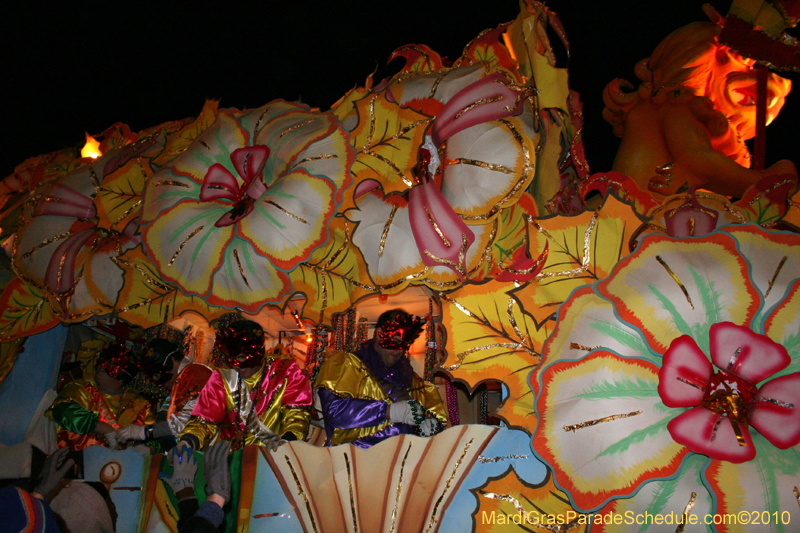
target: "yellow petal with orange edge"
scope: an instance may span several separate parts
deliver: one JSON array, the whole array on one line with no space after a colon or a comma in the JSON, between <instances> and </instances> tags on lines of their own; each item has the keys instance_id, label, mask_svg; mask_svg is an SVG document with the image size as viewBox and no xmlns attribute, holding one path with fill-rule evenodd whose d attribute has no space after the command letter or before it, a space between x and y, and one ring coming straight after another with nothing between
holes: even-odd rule
<instances>
[{"instance_id":1,"label":"yellow petal with orange edge","mask_svg":"<svg viewBox=\"0 0 800 533\"><path fill-rule=\"evenodd\" d=\"M192 200L184 200L161 214L158 218L146 227L142 235L143 241L148 248L150 257L157 263L162 276L166 281L177 284L187 293L205 296L213 291L213 277L222 265L225 252L234 237L236 225L216 227L215 223L230 210L230 206Z\"/></svg>"},{"instance_id":2,"label":"yellow petal with orange edge","mask_svg":"<svg viewBox=\"0 0 800 533\"><path fill-rule=\"evenodd\" d=\"M639 359L625 359L609 351L597 350L580 361L561 361L541 368L541 391L537 394L536 409L539 424L533 439L533 447L538 457L552 467L557 485L570 494L576 507L587 511L599 508L614 498L631 496L643 483L651 479L672 476L677 472L688 449L673 440L666 425L679 411L665 407L658 394L658 365Z\"/></svg>"},{"instance_id":3,"label":"yellow petal with orange edge","mask_svg":"<svg viewBox=\"0 0 800 533\"><path fill-rule=\"evenodd\" d=\"M731 234L736 239L738 251L747 259L750 267L752 282L765 300L762 308L767 311L783 298L788 287L797 277L800 270L800 235L794 233L784 232L766 231L752 224L726 227L725 231Z\"/></svg>"},{"instance_id":4,"label":"yellow petal with orange edge","mask_svg":"<svg viewBox=\"0 0 800 533\"><path fill-rule=\"evenodd\" d=\"M146 329L173 320L188 312L193 312L210 321L221 316L227 312L225 309L212 307L199 297L184 295L175 287L161 280L155 267L142 251L141 247L136 247L114 261L123 269L125 284L120 292L115 311L115 315L129 323Z\"/></svg>"},{"instance_id":5,"label":"yellow petal with orange edge","mask_svg":"<svg viewBox=\"0 0 800 533\"><path fill-rule=\"evenodd\" d=\"M705 353L709 353L708 344L708 329L715 323L728 321L742 325L749 325L760 305L760 296L750 280L749 264L737 249L736 240L726 233L713 233L705 237L676 239L655 235L647 237L634 254L620 261L612 277L598 283L595 290L613 302L620 318L640 330L655 353L664 353L674 339L682 335L691 335Z\"/></svg>"},{"instance_id":6,"label":"yellow petal with orange edge","mask_svg":"<svg viewBox=\"0 0 800 533\"><path fill-rule=\"evenodd\" d=\"M765 334L773 340L786 348L792 360L788 367L777 373L773 377L800 371L800 321L798 317L800 313L800 280L795 280L789 288L785 296L778 305L771 310L766 318L764 326Z\"/></svg>"},{"instance_id":7,"label":"yellow petal with orange edge","mask_svg":"<svg viewBox=\"0 0 800 533\"><path fill-rule=\"evenodd\" d=\"M205 298L210 305L224 307L229 309L238 308L249 313L256 313L267 303L277 302L291 290L291 284L288 274L275 268L263 257L256 252L248 241L235 237L225 249L220 268L214 272L211 292Z\"/></svg>"},{"instance_id":8,"label":"yellow petal with orange edge","mask_svg":"<svg viewBox=\"0 0 800 533\"><path fill-rule=\"evenodd\" d=\"M652 354L641 336L637 331L618 319L610 302L594 293L589 285L576 290L568 300L559 308L556 322L542 354L543 367L559 361L576 361L581 359L594 349L601 348L611 350L625 357L637 357L650 360L655 363L661 356ZM538 394L540 387L538 371L530 379L534 393ZM536 284L529 284L511 293L516 294L537 290Z\"/></svg>"},{"instance_id":9,"label":"yellow petal with orange edge","mask_svg":"<svg viewBox=\"0 0 800 533\"><path fill-rule=\"evenodd\" d=\"M705 472L708 487L717 497L717 523L734 514L740 521L729 520L717 526L720 533L734 533L756 531L770 531L786 533L796 530L796 524L800 522L800 444L782 451L774 446L758 433L750 431L757 451L755 459L744 463L736 464L725 461L711 461Z\"/></svg>"},{"instance_id":10,"label":"yellow petal with orange edge","mask_svg":"<svg viewBox=\"0 0 800 533\"><path fill-rule=\"evenodd\" d=\"M670 533L681 531L680 525L685 523L683 531L689 532L696 528L696 524L702 524L705 516L712 514L712 497L705 485L703 477L706 466L707 456L695 454L688 457L682 465L680 475L674 479L657 480L645 484L633 497L616 499L610 502L595 514L591 515L592 533L640 533L644 531L664 531Z\"/></svg>"}]
</instances>

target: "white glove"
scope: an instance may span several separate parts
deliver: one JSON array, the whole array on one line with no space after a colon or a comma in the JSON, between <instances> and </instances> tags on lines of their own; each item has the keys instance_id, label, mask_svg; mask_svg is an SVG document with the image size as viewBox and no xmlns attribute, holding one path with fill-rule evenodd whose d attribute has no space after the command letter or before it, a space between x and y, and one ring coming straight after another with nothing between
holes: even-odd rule
<instances>
[{"instance_id":1,"label":"white glove","mask_svg":"<svg viewBox=\"0 0 800 533\"><path fill-rule=\"evenodd\" d=\"M287 443L288 441L279 438L276 436L267 440L262 440L262 443L272 452L276 451L280 446Z\"/></svg>"},{"instance_id":2,"label":"white glove","mask_svg":"<svg viewBox=\"0 0 800 533\"><path fill-rule=\"evenodd\" d=\"M192 450L189 446L179 444L172 449L168 456L168 459L173 469L173 473L168 476L165 472L158 473L158 478L162 480L172 489L174 494L186 488L194 488L194 479L198 467L196 458Z\"/></svg>"},{"instance_id":3,"label":"white glove","mask_svg":"<svg viewBox=\"0 0 800 533\"><path fill-rule=\"evenodd\" d=\"M129 441L144 441L146 438L146 433L145 426L130 424L116 431L116 440L120 443L125 443Z\"/></svg>"},{"instance_id":4,"label":"white glove","mask_svg":"<svg viewBox=\"0 0 800 533\"><path fill-rule=\"evenodd\" d=\"M116 437L116 431L103 434L107 442L107 447L113 450L119 450L119 444Z\"/></svg>"},{"instance_id":5,"label":"white glove","mask_svg":"<svg viewBox=\"0 0 800 533\"><path fill-rule=\"evenodd\" d=\"M426 418L419 427L420 435L424 437L430 437L436 434L438 426L438 420L433 418Z\"/></svg>"},{"instance_id":6,"label":"white glove","mask_svg":"<svg viewBox=\"0 0 800 533\"><path fill-rule=\"evenodd\" d=\"M415 425L415 421L411 409L411 401L406 400L390 404L388 410L388 416L389 420L392 424L401 423L412 425Z\"/></svg>"}]
</instances>

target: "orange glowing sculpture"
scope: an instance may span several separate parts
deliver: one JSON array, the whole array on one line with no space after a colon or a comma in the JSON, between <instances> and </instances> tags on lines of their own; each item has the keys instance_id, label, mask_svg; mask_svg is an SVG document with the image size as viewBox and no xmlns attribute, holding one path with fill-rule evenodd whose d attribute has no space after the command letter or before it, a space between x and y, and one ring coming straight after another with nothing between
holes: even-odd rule
<instances>
[{"instance_id":1,"label":"orange glowing sculpture","mask_svg":"<svg viewBox=\"0 0 800 533\"><path fill-rule=\"evenodd\" d=\"M613 80L604 91L604 118L614 126L614 132L622 141L612 168L630 177L643 189L662 195L674 194L687 187L705 188L729 196L741 197L746 188L769 175L798 173L792 163L786 159L763 171L750 168L750 154L743 141L755 137L756 114L755 110L756 74L753 61L740 55L718 41L722 26L709 22L697 22L674 31L658 45L650 58L640 61L635 68L637 77L643 82L636 90L625 80ZM767 86L768 93L767 124L778 115L791 88L791 81L770 73Z\"/></svg>"}]
</instances>

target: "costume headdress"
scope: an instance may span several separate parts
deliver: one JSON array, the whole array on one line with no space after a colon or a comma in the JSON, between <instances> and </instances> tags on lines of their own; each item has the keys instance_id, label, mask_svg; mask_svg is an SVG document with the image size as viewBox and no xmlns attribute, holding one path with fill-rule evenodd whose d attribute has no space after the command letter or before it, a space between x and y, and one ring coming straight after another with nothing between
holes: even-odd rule
<instances>
[{"instance_id":1,"label":"costume headdress","mask_svg":"<svg viewBox=\"0 0 800 533\"><path fill-rule=\"evenodd\" d=\"M426 322L424 318L411 315L403 312L397 314L380 326L381 330L378 336L378 343L383 348L393 350L407 350L422 331Z\"/></svg>"},{"instance_id":2,"label":"costume headdress","mask_svg":"<svg viewBox=\"0 0 800 533\"><path fill-rule=\"evenodd\" d=\"M265 354L264 339L264 333L262 327L257 323L247 320L240 320L232 323L228 326L222 328L217 332L216 345L227 363L234 368L249 368L257 366L263 362ZM243 354L246 358L242 361L236 358Z\"/></svg>"},{"instance_id":3,"label":"costume headdress","mask_svg":"<svg viewBox=\"0 0 800 533\"><path fill-rule=\"evenodd\" d=\"M161 385L169 381L172 376L173 362L175 358L183 359L183 351L182 347L165 339L156 338L150 341L145 345L142 355L142 370L154 384Z\"/></svg>"},{"instance_id":4,"label":"costume headdress","mask_svg":"<svg viewBox=\"0 0 800 533\"><path fill-rule=\"evenodd\" d=\"M167 324L161 324L147 330L143 337L144 343L140 354L142 369L153 384L158 385L164 384L172 377L173 359L181 359L186 355L191 327L187 327L183 332Z\"/></svg>"},{"instance_id":5,"label":"costume headdress","mask_svg":"<svg viewBox=\"0 0 800 533\"><path fill-rule=\"evenodd\" d=\"M111 377L126 383L130 382L140 370L140 365L132 351L124 346L123 342L119 341L110 345L103 349L99 356L101 368Z\"/></svg>"}]
</instances>

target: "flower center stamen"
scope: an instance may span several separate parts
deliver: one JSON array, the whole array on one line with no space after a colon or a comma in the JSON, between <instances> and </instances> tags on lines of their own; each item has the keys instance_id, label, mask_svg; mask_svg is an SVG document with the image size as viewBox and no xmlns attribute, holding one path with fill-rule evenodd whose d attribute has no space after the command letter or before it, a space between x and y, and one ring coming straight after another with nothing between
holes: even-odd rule
<instances>
[{"instance_id":1,"label":"flower center stamen","mask_svg":"<svg viewBox=\"0 0 800 533\"><path fill-rule=\"evenodd\" d=\"M757 391L756 387L747 381L727 372L721 371L713 375L710 380L701 404L704 407L720 415L729 419L740 446L747 446L742 432L748 427L747 415L750 402ZM716 430L712 439L716 434Z\"/></svg>"},{"instance_id":2,"label":"flower center stamen","mask_svg":"<svg viewBox=\"0 0 800 533\"><path fill-rule=\"evenodd\" d=\"M255 199L246 194L242 194L234 206L229 213L231 219L236 220L241 217L245 215L249 212L251 206L255 203Z\"/></svg>"}]
</instances>

